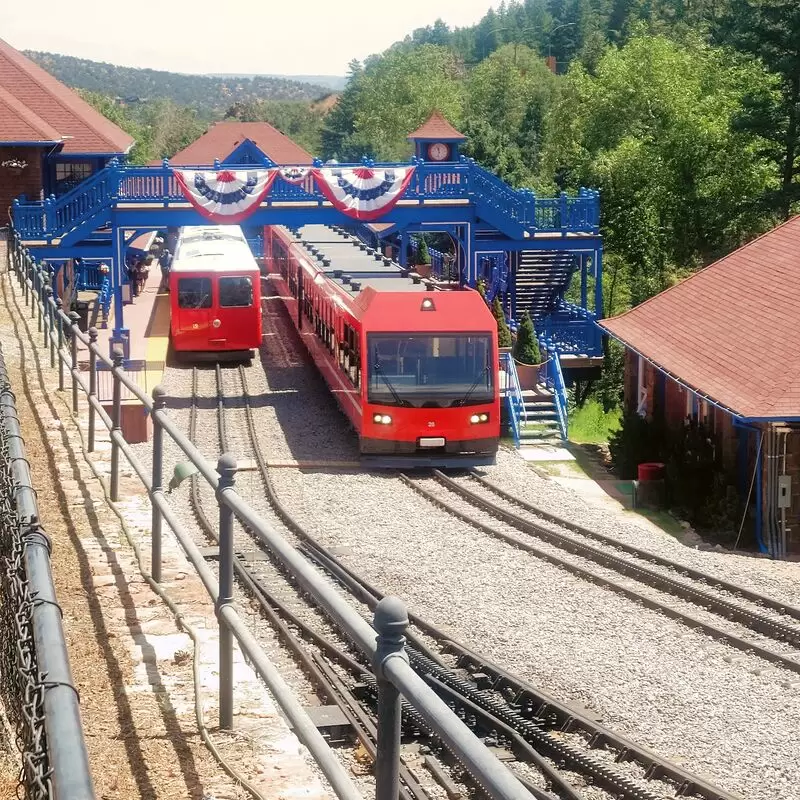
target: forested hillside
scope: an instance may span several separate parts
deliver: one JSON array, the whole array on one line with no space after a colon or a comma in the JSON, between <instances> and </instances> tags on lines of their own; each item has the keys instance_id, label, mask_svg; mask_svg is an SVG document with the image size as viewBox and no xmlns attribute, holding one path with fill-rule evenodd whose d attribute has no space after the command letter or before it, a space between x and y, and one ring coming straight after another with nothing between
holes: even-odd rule
<instances>
[{"instance_id":1,"label":"forested hillside","mask_svg":"<svg viewBox=\"0 0 800 800\"><path fill-rule=\"evenodd\" d=\"M792 0L526 0L502 4L471 28L452 30L440 21L416 31L384 53L350 65L349 83L336 104L230 96L214 113L247 120L267 119L318 156L346 161L370 155L380 159L406 159L412 151L405 137L436 107L470 138L464 151L516 187L526 186L546 195L587 185L601 190L601 221L605 244L605 314L615 314L650 297L800 209L800 4ZM195 113L166 100L123 108L96 94L91 100L137 137L139 159L170 156L204 127ZM611 403L619 394L619 363L611 361L601 390ZM557 61L556 75L547 68L549 54Z\"/></svg>"},{"instance_id":2,"label":"forested hillside","mask_svg":"<svg viewBox=\"0 0 800 800\"><path fill-rule=\"evenodd\" d=\"M797 204L800 139L797 116L800 111L800 5L790 0L592 0L528 0L501 5L474 27L452 31L440 21L413 33L381 55L352 65L349 85L322 128L322 156L349 160L367 153L380 158L408 157L410 148L404 136L436 106L470 137L466 152L510 182L546 193L589 186L601 189L601 215L606 244L606 313L616 313L657 293L688 272L716 258L788 215ZM558 60L558 75L551 74L544 61L549 52Z\"/></svg>"},{"instance_id":3,"label":"forested hillside","mask_svg":"<svg viewBox=\"0 0 800 800\"><path fill-rule=\"evenodd\" d=\"M157 100L167 100L193 110L202 118L220 117L232 103L271 100L309 101L329 94L331 90L327 86L297 81L281 77L253 76L212 76L183 74L147 69L137 69L50 53L28 51L26 55L68 86L119 98L129 103Z\"/></svg>"}]
</instances>

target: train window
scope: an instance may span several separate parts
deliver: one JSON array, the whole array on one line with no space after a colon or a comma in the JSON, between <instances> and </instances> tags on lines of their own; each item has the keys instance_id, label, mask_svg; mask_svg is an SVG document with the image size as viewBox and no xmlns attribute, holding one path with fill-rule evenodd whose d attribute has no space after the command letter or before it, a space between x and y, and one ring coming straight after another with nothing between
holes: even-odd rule
<instances>
[{"instance_id":1,"label":"train window","mask_svg":"<svg viewBox=\"0 0 800 800\"><path fill-rule=\"evenodd\" d=\"M248 307L253 305L253 288L251 278L243 276L233 276L219 278L219 305L222 307Z\"/></svg>"},{"instance_id":2,"label":"train window","mask_svg":"<svg viewBox=\"0 0 800 800\"><path fill-rule=\"evenodd\" d=\"M180 278L178 281L178 307L184 309L201 309L210 308L212 304L211 297L211 280L208 278Z\"/></svg>"}]
</instances>

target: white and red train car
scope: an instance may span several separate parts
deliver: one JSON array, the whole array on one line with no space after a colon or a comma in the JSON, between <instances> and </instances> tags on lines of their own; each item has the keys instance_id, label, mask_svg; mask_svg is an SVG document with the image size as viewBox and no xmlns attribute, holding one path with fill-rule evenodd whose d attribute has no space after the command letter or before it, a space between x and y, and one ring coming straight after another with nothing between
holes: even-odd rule
<instances>
[{"instance_id":1,"label":"white and red train car","mask_svg":"<svg viewBox=\"0 0 800 800\"><path fill-rule=\"evenodd\" d=\"M178 355L200 358L247 358L261 346L262 332L260 270L240 227L231 225L215 225L181 228L169 275L171 315L170 331L173 350Z\"/></svg>"},{"instance_id":2,"label":"white and red train car","mask_svg":"<svg viewBox=\"0 0 800 800\"><path fill-rule=\"evenodd\" d=\"M364 256L361 268L352 266L358 252L346 247L342 258L335 257L344 243L328 230L329 244L319 248L332 256L320 264L286 228L267 228L268 269L311 356L359 436L362 460L377 466L474 466L494 463L499 444L500 415L497 326L481 295L472 290L432 291L423 283L410 277L396 265L382 267ZM307 235L320 235L320 225Z\"/></svg>"}]
</instances>

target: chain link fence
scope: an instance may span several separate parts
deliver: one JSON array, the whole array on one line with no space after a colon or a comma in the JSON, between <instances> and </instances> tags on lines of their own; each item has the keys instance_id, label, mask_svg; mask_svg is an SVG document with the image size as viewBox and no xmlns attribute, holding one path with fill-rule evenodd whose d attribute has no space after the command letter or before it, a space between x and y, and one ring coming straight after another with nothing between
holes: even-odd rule
<instances>
[{"instance_id":1,"label":"chain link fence","mask_svg":"<svg viewBox=\"0 0 800 800\"><path fill-rule=\"evenodd\" d=\"M79 713L77 691L72 683L61 621L61 610L56 600L50 567L51 542L40 525L35 492L32 486L13 395L3 356L0 349L0 690L8 719L14 730L21 761L17 797L38 800L58 797L73 800L91 800L94 795Z\"/></svg>"}]
</instances>

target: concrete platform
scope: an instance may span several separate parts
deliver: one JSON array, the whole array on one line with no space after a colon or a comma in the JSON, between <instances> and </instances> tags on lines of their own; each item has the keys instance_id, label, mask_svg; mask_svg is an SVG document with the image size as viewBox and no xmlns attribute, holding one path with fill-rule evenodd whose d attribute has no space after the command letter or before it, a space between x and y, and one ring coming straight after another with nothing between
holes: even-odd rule
<instances>
[{"instance_id":1,"label":"concrete platform","mask_svg":"<svg viewBox=\"0 0 800 800\"><path fill-rule=\"evenodd\" d=\"M125 374L142 391L149 396L155 386L162 381L169 344L170 301L169 294L162 286L162 273L157 267L151 269L142 293L123 307L123 324L130 332L130 353L125 362ZM151 425L140 401L128 390L123 388L123 413L122 426L125 437L131 444L149 440ZM112 377L105 368L98 371L98 397L110 414L113 386ZM112 305L106 327L98 328L98 345L102 353L110 355L110 345L115 323ZM82 367L88 370L88 347L81 344L79 348L79 361Z\"/></svg>"}]
</instances>

